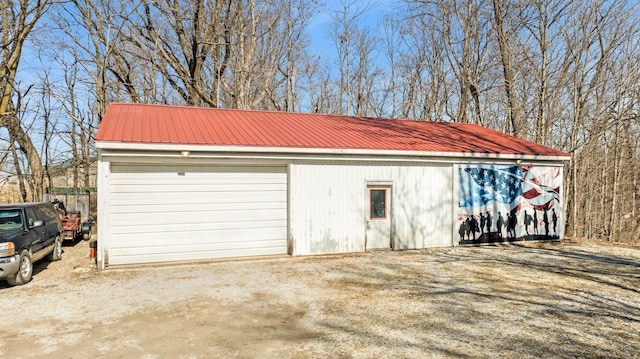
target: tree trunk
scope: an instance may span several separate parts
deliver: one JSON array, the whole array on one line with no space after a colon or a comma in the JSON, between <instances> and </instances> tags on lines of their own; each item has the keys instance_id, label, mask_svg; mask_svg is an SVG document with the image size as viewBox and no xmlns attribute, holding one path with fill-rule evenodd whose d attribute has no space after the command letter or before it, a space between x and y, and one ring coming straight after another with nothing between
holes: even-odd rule
<instances>
[{"instance_id":1,"label":"tree trunk","mask_svg":"<svg viewBox=\"0 0 640 359\"><path fill-rule=\"evenodd\" d=\"M15 79L21 56L24 42L36 23L42 15L50 2L49 0L37 0L33 1L21 0L19 3L19 8L16 13L13 2L6 2L0 6L0 35L2 35L0 49L2 53L2 59L0 63L0 125L2 125L6 115L10 115L11 103Z\"/></svg>"},{"instance_id":2,"label":"tree trunk","mask_svg":"<svg viewBox=\"0 0 640 359\"><path fill-rule=\"evenodd\" d=\"M18 155L16 149L14 141L10 139L10 148L12 155L13 159L13 163L17 177L17 180L19 187L22 202L28 202L28 196L27 189L25 184L25 180L20 163Z\"/></svg>"},{"instance_id":3,"label":"tree trunk","mask_svg":"<svg viewBox=\"0 0 640 359\"><path fill-rule=\"evenodd\" d=\"M506 33L504 25L504 17L501 0L493 0L494 20L494 25L498 42L504 78L505 91L507 99L508 105L509 118L511 126L511 134L519 137L521 134L521 123L517 95L515 91L515 86L514 71L510 52L511 48Z\"/></svg>"},{"instance_id":4,"label":"tree trunk","mask_svg":"<svg viewBox=\"0 0 640 359\"><path fill-rule=\"evenodd\" d=\"M5 122L4 124L13 140L18 143L26 158L31 170L31 174L33 177L33 191L31 194L32 199L36 201L42 200L42 197L44 185L44 170L40 156L31 139L23 129L16 115L10 115L5 117Z\"/></svg>"}]
</instances>

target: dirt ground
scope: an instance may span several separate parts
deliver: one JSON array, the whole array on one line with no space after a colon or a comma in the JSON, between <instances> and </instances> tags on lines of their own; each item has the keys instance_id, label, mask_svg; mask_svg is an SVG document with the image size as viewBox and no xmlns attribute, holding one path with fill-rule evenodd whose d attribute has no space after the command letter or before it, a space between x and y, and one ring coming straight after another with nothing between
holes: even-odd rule
<instances>
[{"instance_id":1,"label":"dirt ground","mask_svg":"<svg viewBox=\"0 0 640 359\"><path fill-rule=\"evenodd\" d=\"M0 328L0 358L94 358L407 358L429 357L554 358L640 358L640 248L567 241L560 243L447 248L417 251L385 251L348 255L295 258L288 257L113 269L98 272L90 259L87 241L67 246L61 262L37 264L32 282L22 287L10 287L0 281L0 308L4 308Z\"/></svg>"}]
</instances>

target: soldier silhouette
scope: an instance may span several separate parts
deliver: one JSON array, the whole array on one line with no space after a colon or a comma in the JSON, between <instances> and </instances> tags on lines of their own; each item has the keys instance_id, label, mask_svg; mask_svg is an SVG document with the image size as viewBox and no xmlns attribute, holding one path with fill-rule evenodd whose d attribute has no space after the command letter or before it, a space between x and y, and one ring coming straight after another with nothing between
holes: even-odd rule
<instances>
[{"instance_id":1,"label":"soldier silhouette","mask_svg":"<svg viewBox=\"0 0 640 359\"><path fill-rule=\"evenodd\" d=\"M490 229L492 225L492 219L491 215L488 210L486 214L486 221L487 233L491 233L491 231Z\"/></svg>"},{"instance_id":2,"label":"soldier silhouette","mask_svg":"<svg viewBox=\"0 0 640 359\"><path fill-rule=\"evenodd\" d=\"M548 236L549 236L549 221L546 207L544 210L543 218L543 222L545 227L545 235Z\"/></svg>"},{"instance_id":3,"label":"soldier silhouette","mask_svg":"<svg viewBox=\"0 0 640 359\"><path fill-rule=\"evenodd\" d=\"M486 223L486 219L483 213L480 213L480 230L481 236L483 232L484 234L484 230Z\"/></svg>"},{"instance_id":4,"label":"soldier silhouette","mask_svg":"<svg viewBox=\"0 0 640 359\"><path fill-rule=\"evenodd\" d=\"M534 208L533 214L533 218L534 234L538 235L538 223L537 212Z\"/></svg>"},{"instance_id":5,"label":"soldier silhouette","mask_svg":"<svg viewBox=\"0 0 640 359\"><path fill-rule=\"evenodd\" d=\"M552 210L552 214L553 232L554 234L557 233L556 227L557 229L557 223L558 219L557 215L555 211L555 208L553 208Z\"/></svg>"},{"instance_id":6,"label":"soldier silhouette","mask_svg":"<svg viewBox=\"0 0 640 359\"><path fill-rule=\"evenodd\" d=\"M476 232L479 232L479 227L477 219L476 220L475 216L471 216L470 223L470 228L473 238L474 242L476 238L475 236Z\"/></svg>"},{"instance_id":7,"label":"soldier silhouette","mask_svg":"<svg viewBox=\"0 0 640 359\"><path fill-rule=\"evenodd\" d=\"M465 221L462 221L460 224L458 234L459 232L460 237L460 241L462 241L464 240L465 232Z\"/></svg>"},{"instance_id":8,"label":"soldier silhouette","mask_svg":"<svg viewBox=\"0 0 640 359\"><path fill-rule=\"evenodd\" d=\"M467 240L471 239L470 238L471 230L471 224L470 219L471 218L467 217L464 223L464 227Z\"/></svg>"},{"instance_id":9,"label":"soldier silhouette","mask_svg":"<svg viewBox=\"0 0 640 359\"><path fill-rule=\"evenodd\" d=\"M524 223L525 227L526 235L529 235L529 225L530 225L532 220L530 215L528 214L526 210L524 212Z\"/></svg>"},{"instance_id":10,"label":"soldier silhouette","mask_svg":"<svg viewBox=\"0 0 640 359\"><path fill-rule=\"evenodd\" d=\"M507 214L507 221L508 237L514 239L516 238L516 234L517 218L515 214Z\"/></svg>"},{"instance_id":11,"label":"soldier silhouette","mask_svg":"<svg viewBox=\"0 0 640 359\"><path fill-rule=\"evenodd\" d=\"M504 223L504 220L501 214L501 212L498 212L497 217L497 224L496 222L497 231L499 234L502 239L502 227Z\"/></svg>"}]
</instances>

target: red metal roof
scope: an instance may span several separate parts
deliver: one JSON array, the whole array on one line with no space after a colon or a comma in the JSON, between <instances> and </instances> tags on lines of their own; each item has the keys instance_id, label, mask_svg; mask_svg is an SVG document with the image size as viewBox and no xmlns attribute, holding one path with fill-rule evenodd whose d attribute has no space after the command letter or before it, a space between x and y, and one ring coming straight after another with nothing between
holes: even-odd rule
<instances>
[{"instance_id":1,"label":"red metal roof","mask_svg":"<svg viewBox=\"0 0 640 359\"><path fill-rule=\"evenodd\" d=\"M111 103L108 108L95 137L96 142L119 142L123 143L269 147L288 148L349 149L459 153L499 154L569 157L566 153L473 124L400 120L335 115L264 111L259 111L139 104Z\"/></svg>"}]
</instances>

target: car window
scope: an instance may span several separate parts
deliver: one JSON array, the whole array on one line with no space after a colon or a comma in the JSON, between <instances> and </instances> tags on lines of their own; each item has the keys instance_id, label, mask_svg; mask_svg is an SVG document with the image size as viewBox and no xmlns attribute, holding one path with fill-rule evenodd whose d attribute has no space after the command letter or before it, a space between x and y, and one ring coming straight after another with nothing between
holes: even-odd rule
<instances>
[{"instance_id":1,"label":"car window","mask_svg":"<svg viewBox=\"0 0 640 359\"><path fill-rule=\"evenodd\" d=\"M33 227L34 223L38 220L38 218L33 208L26 208L25 210L26 214L27 222L29 228Z\"/></svg>"},{"instance_id":2,"label":"car window","mask_svg":"<svg viewBox=\"0 0 640 359\"><path fill-rule=\"evenodd\" d=\"M23 224L22 213L19 209L14 209L12 210L0 210L0 229L9 230L22 228Z\"/></svg>"},{"instance_id":3,"label":"car window","mask_svg":"<svg viewBox=\"0 0 640 359\"><path fill-rule=\"evenodd\" d=\"M39 213L41 213L45 220L48 221L53 221L57 218L59 218L59 214L56 210L53 205L49 204L45 204L38 207Z\"/></svg>"}]
</instances>

